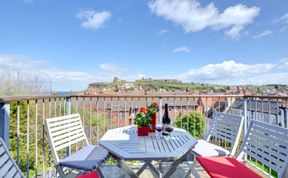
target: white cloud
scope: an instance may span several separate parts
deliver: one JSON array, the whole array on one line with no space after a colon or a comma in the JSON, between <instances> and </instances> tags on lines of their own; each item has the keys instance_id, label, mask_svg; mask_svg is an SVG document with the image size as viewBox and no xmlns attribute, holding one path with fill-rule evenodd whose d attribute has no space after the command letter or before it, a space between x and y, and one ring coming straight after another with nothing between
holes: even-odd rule
<instances>
[{"instance_id":1,"label":"white cloud","mask_svg":"<svg viewBox=\"0 0 288 178\"><path fill-rule=\"evenodd\" d=\"M78 18L82 20L81 27L88 29L93 29L95 30L100 28L103 27L104 23L111 17L111 13L107 11L105 11L97 12L93 10L85 10L87 11L82 10L75 16Z\"/></svg>"},{"instance_id":2,"label":"white cloud","mask_svg":"<svg viewBox=\"0 0 288 178\"><path fill-rule=\"evenodd\" d=\"M266 30L261 33L257 35L253 36L253 38L257 38L256 39L264 37L272 34L272 31L270 30Z\"/></svg>"},{"instance_id":3,"label":"white cloud","mask_svg":"<svg viewBox=\"0 0 288 178\"><path fill-rule=\"evenodd\" d=\"M124 68L113 63L104 63L97 66L95 72L93 73L84 72L79 70L70 70L59 68L54 68L48 67L49 61L34 59L28 56L18 55L0 55L0 74L6 71L10 73L25 72L25 74L40 77L44 82L48 89L51 81L53 87L53 91L85 90L89 83L94 82L109 82L115 77L131 81L141 78L141 76L150 76L149 74L142 73ZM218 64L208 64L198 68L193 68L183 73L171 75L167 74L165 78L177 78L187 82L196 82L233 85L238 84L272 84L270 83L288 84L288 74L287 70L288 66L288 58L284 58L279 61L274 63L246 64L237 62L233 60L228 60ZM156 78L160 76L151 76Z\"/></svg>"},{"instance_id":4,"label":"white cloud","mask_svg":"<svg viewBox=\"0 0 288 178\"><path fill-rule=\"evenodd\" d=\"M162 29L164 30L160 30L157 34L157 36L159 36L165 33L170 32L166 29Z\"/></svg>"},{"instance_id":5,"label":"white cloud","mask_svg":"<svg viewBox=\"0 0 288 178\"><path fill-rule=\"evenodd\" d=\"M191 51L191 49L185 46L181 46L183 47L179 47L172 50L172 53L177 53L182 52L187 53Z\"/></svg>"},{"instance_id":6,"label":"white cloud","mask_svg":"<svg viewBox=\"0 0 288 178\"><path fill-rule=\"evenodd\" d=\"M54 91L85 90L89 83L94 82L110 82L115 77L120 77L121 79L132 80L139 79L142 74L123 68L113 63L104 63L97 66L95 72L93 73L84 72L80 70L70 70L59 68L55 68L47 67L48 61L31 58L32 57L21 55L0 55L0 75L2 71L17 74L15 73L20 72L28 76L33 77L37 76L43 81L47 89L52 82L52 90Z\"/></svg>"},{"instance_id":7,"label":"white cloud","mask_svg":"<svg viewBox=\"0 0 288 178\"><path fill-rule=\"evenodd\" d=\"M19 69L32 71L46 64L47 63L43 60L36 60L31 58L31 57L23 55L0 55L0 69L5 69L12 70Z\"/></svg>"},{"instance_id":8,"label":"white cloud","mask_svg":"<svg viewBox=\"0 0 288 178\"><path fill-rule=\"evenodd\" d=\"M281 22L288 23L288 13L285 14L279 18L274 20L274 24L275 23Z\"/></svg>"},{"instance_id":9,"label":"white cloud","mask_svg":"<svg viewBox=\"0 0 288 178\"><path fill-rule=\"evenodd\" d=\"M288 72L279 72L275 73L267 73L251 76L245 79L243 79L241 84L261 85L266 84L288 84ZM237 84L237 82L234 83Z\"/></svg>"},{"instance_id":10,"label":"white cloud","mask_svg":"<svg viewBox=\"0 0 288 178\"><path fill-rule=\"evenodd\" d=\"M71 90L76 90L85 89L88 83L94 79L95 77L91 74L84 72L69 70L56 68L52 68L46 67L48 62L43 60L34 59L28 56L20 55L0 55L0 71L9 71L7 72L17 74L15 73L20 72L24 75L31 78L37 76L43 81L47 89L49 86L51 81L52 85L52 90L56 91Z\"/></svg>"},{"instance_id":11,"label":"white cloud","mask_svg":"<svg viewBox=\"0 0 288 178\"><path fill-rule=\"evenodd\" d=\"M233 85L236 84L258 84L281 83L288 83L288 72L282 72L280 71L274 72L273 69L276 69L277 64L245 64L236 62L233 60L227 60L222 63L216 64L209 64L201 67L197 69L193 68L188 71L183 73L179 75L179 78L187 82L191 82L191 81L195 82L221 84ZM274 76L280 76L280 73L285 76L280 78L284 80L278 80L280 79Z\"/></svg>"},{"instance_id":12,"label":"white cloud","mask_svg":"<svg viewBox=\"0 0 288 178\"><path fill-rule=\"evenodd\" d=\"M285 26L281 28L280 31L281 32L288 32L288 26Z\"/></svg>"},{"instance_id":13,"label":"white cloud","mask_svg":"<svg viewBox=\"0 0 288 178\"><path fill-rule=\"evenodd\" d=\"M102 63L104 64L100 64L100 69L106 72L116 72L116 73L128 71L126 69L122 68L119 66L113 63Z\"/></svg>"},{"instance_id":14,"label":"white cloud","mask_svg":"<svg viewBox=\"0 0 288 178\"><path fill-rule=\"evenodd\" d=\"M255 6L250 7L240 4L226 8L221 14L212 2L204 8L198 1L194 0L152 0L148 4L152 12L157 15L163 17L167 20L171 21L178 25L182 26L186 32L193 32L200 31L206 28L211 28L216 31L221 30L225 30L226 35L232 38L238 38L245 27L249 24L253 22L260 12L260 8Z\"/></svg>"},{"instance_id":15,"label":"white cloud","mask_svg":"<svg viewBox=\"0 0 288 178\"><path fill-rule=\"evenodd\" d=\"M288 58L284 58L282 59L281 59L278 65L279 68L287 68L288 70Z\"/></svg>"}]
</instances>

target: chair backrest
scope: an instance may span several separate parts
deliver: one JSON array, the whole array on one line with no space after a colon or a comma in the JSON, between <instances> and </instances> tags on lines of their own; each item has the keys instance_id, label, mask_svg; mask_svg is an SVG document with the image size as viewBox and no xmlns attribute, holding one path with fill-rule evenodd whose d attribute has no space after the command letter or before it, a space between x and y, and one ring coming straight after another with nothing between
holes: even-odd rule
<instances>
[{"instance_id":1,"label":"chair backrest","mask_svg":"<svg viewBox=\"0 0 288 178\"><path fill-rule=\"evenodd\" d=\"M59 157L57 151L70 146L79 142L83 142L87 145L89 144L80 118L80 116L77 112L77 114L68 115L59 117L51 118L46 119L46 123L49 143L56 163L57 165L59 162Z\"/></svg>"},{"instance_id":2,"label":"chair backrest","mask_svg":"<svg viewBox=\"0 0 288 178\"><path fill-rule=\"evenodd\" d=\"M243 116L231 114L220 112L214 112L214 116L210 131L207 138L207 141L209 141L211 137L227 142L231 144L230 155L234 155L236 151L243 126L244 118Z\"/></svg>"},{"instance_id":3,"label":"chair backrest","mask_svg":"<svg viewBox=\"0 0 288 178\"><path fill-rule=\"evenodd\" d=\"M259 162L262 163L263 167L270 168L278 173L279 178L285 177L285 169L287 172L288 156L288 129L283 128L263 122L252 120L247 134L240 149L238 157L244 155L241 153L246 153L248 162L252 160L252 164L251 165L257 168L253 163Z\"/></svg>"},{"instance_id":4,"label":"chair backrest","mask_svg":"<svg viewBox=\"0 0 288 178\"><path fill-rule=\"evenodd\" d=\"M24 176L19 168L15 162L12 158L7 147L1 137L0 140L0 177L7 178L24 178Z\"/></svg>"}]
</instances>

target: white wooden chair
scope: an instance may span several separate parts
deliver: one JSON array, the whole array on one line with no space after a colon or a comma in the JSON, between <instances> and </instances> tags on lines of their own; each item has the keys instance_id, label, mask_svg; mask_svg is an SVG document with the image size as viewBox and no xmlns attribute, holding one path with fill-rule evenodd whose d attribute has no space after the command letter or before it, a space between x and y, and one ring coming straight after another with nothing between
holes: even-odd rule
<instances>
[{"instance_id":1,"label":"white wooden chair","mask_svg":"<svg viewBox=\"0 0 288 178\"><path fill-rule=\"evenodd\" d=\"M193 153L197 156L217 156L234 155L238 144L241 132L243 125L244 117L242 116L225 113L220 112L216 112L215 111L212 125L206 140L200 139L196 145L192 150ZM217 142L221 143L225 142L224 145L226 144L230 149L228 150L218 145L208 142L212 139Z\"/></svg>"},{"instance_id":2,"label":"white wooden chair","mask_svg":"<svg viewBox=\"0 0 288 178\"><path fill-rule=\"evenodd\" d=\"M90 145L85 134L79 114L68 115L59 117L51 118L46 119L46 123L48 134L48 138L51 149L53 154L55 165L57 171L60 175L60 177L66 177L63 168L77 169L82 171L89 172L96 169L102 178L103 176L99 168L101 164L108 156L108 151L101 147L100 146ZM71 155L64 158L60 160L58 152L77 143L82 143L85 142L85 146Z\"/></svg>"},{"instance_id":3,"label":"white wooden chair","mask_svg":"<svg viewBox=\"0 0 288 178\"><path fill-rule=\"evenodd\" d=\"M19 168L15 162L12 158L7 147L1 137L0 139L0 178L24 178L24 176Z\"/></svg>"},{"instance_id":4,"label":"white wooden chair","mask_svg":"<svg viewBox=\"0 0 288 178\"><path fill-rule=\"evenodd\" d=\"M212 178L221 177L239 177L260 178L266 176L272 177L271 172L275 176L279 178L288 178L288 129L265 123L253 120L250 125L250 127L241 147L239 153L236 158L226 157L196 157L196 159L200 164ZM257 174L246 166L244 165L248 165L261 175ZM243 161L245 163L243 164L238 161L242 161L247 156L247 161ZM269 176L263 169L268 169L270 174Z\"/></svg>"}]
</instances>

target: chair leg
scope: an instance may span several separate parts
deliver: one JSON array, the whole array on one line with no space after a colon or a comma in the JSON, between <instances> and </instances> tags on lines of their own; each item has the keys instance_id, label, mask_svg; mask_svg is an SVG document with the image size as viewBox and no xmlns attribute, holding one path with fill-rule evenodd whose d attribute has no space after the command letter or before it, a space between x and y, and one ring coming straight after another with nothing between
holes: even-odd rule
<instances>
[{"instance_id":1,"label":"chair leg","mask_svg":"<svg viewBox=\"0 0 288 178\"><path fill-rule=\"evenodd\" d=\"M56 167L57 172L58 172L60 177L63 178L65 178L66 177L64 172L61 166L59 165L54 166Z\"/></svg>"},{"instance_id":2,"label":"chair leg","mask_svg":"<svg viewBox=\"0 0 288 178\"><path fill-rule=\"evenodd\" d=\"M104 178L104 176L102 172L102 170L101 172L99 165L98 167L97 165L96 170L98 173L100 177L100 178Z\"/></svg>"},{"instance_id":3,"label":"chair leg","mask_svg":"<svg viewBox=\"0 0 288 178\"><path fill-rule=\"evenodd\" d=\"M188 155L187 153L187 161L186 159L187 162L191 161L194 162L195 160L195 156L193 152L191 150Z\"/></svg>"},{"instance_id":4,"label":"chair leg","mask_svg":"<svg viewBox=\"0 0 288 178\"><path fill-rule=\"evenodd\" d=\"M158 161L160 173L161 172L163 171L162 163L162 160L160 160Z\"/></svg>"},{"instance_id":5,"label":"chair leg","mask_svg":"<svg viewBox=\"0 0 288 178\"><path fill-rule=\"evenodd\" d=\"M201 178L201 172L200 175L198 171L205 171L206 174L206 172L201 166L195 158L191 166L191 168L192 168L190 173L192 173L190 174L196 178ZM201 167L196 167L199 166ZM208 174L207 175L209 178Z\"/></svg>"}]
</instances>

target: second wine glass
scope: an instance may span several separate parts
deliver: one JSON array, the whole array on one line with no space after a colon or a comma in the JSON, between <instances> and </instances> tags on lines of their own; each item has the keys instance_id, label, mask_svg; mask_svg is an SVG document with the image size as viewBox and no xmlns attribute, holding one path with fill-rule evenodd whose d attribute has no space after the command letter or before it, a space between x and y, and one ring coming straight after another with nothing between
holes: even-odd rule
<instances>
[{"instance_id":1,"label":"second wine glass","mask_svg":"<svg viewBox=\"0 0 288 178\"><path fill-rule=\"evenodd\" d=\"M171 136L171 132L175 129L171 126L169 126L164 129L168 132L169 136Z\"/></svg>"},{"instance_id":2,"label":"second wine glass","mask_svg":"<svg viewBox=\"0 0 288 178\"><path fill-rule=\"evenodd\" d=\"M161 132L163 128L162 125L158 124L157 123L156 128L157 131L156 138L161 138Z\"/></svg>"}]
</instances>

